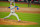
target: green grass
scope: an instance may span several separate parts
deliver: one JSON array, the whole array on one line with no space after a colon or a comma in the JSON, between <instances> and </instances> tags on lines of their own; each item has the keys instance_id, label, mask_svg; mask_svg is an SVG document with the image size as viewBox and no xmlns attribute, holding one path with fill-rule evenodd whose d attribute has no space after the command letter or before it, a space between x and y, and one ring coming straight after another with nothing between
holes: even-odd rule
<instances>
[{"instance_id":1,"label":"green grass","mask_svg":"<svg viewBox=\"0 0 40 27\"><path fill-rule=\"evenodd\" d=\"M0 2L0 6L10 6L10 3L6 2ZM28 7L28 4L25 4L15 3L16 6L23 7ZM31 5L31 7L36 8L40 8L40 5Z\"/></svg>"},{"instance_id":2,"label":"green grass","mask_svg":"<svg viewBox=\"0 0 40 27\"><path fill-rule=\"evenodd\" d=\"M26 13L16 12L17 15L18 13L19 18L23 21L30 21L38 23L38 25L0 25L0 27L40 27L40 14L34 13L36 14L30 13ZM3 18L9 15L10 12L0 12L0 18ZM11 16L8 18L7 19L17 20L18 19L14 16Z\"/></svg>"},{"instance_id":3,"label":"green grass","mask_svg":"<svg viewBox=\"0 0 40 27\"><path fill-rule=\"evenodd\" d=\"M0 25L0 27L40 27L40 25Z\"/></svg>"}]
</instances>

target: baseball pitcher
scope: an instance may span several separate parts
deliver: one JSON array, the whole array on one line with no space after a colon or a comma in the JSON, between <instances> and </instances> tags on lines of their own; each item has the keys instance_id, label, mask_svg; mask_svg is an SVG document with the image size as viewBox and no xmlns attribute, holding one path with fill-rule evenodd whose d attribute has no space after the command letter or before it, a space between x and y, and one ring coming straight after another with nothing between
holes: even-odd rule
<instances>
[{"instance_id":1,"label":"baseball pitcher","mask_svg":"<svg viewBox=\"0 0 40 27\"><path fill-rule=\"evenodd\" d=\"M3 18L5 19L11 16L12 15L16 16L19 22L20 20L18 16L15 12L15 3L14 1L14 6L12 5L12 1L10 1L10 5L11 13L7 16ZM16 5L17 9L19 8L17 7Z\"/></svg>"},{"instance_id":2,"label":"baseball pitcher","mask_svg":"<svg viewBox=\"0 0 40 27\"><path fill-rule=\"evenodd\" d=\"M16 16L19 22L20 20L18 16L15 12L15 9L13 5L12 4L10 5L11 13L6 17L3 18L5 19L11 16L12 15Z\"/></svg>"}]
</instances>

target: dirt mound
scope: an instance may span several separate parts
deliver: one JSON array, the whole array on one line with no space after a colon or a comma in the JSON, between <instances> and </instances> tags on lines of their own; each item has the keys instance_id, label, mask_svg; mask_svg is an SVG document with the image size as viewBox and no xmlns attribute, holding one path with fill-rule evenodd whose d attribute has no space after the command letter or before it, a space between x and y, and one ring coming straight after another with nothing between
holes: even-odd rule
<instances>
[{"instance_id":1,"label":"dirt mound","mask_svg":"<svg viewBox=\"0 0 40 27\"><path fill-rule=\"evenodd\" d=\"M6 19L4 19L0 18L0 25L34 25L38 23L27 21L20 21L20 22L16 20Z\"/></svg>"}]
</instances>

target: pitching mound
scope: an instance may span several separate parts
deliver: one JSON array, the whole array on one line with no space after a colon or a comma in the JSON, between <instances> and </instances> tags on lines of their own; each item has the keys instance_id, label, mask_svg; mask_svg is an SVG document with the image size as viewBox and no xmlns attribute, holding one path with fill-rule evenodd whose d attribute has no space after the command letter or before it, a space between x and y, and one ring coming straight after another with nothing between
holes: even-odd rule
<instances>
[{"instance_id":1,"label":"pitching mound","mask_svg":"<svg viewBox=\"0 0 40 27\"><path fill-rule=\"evenodd\" d=\"M0 25L34 25L38 23L26 21L22 21L18 22L17 20L5 19L0 18Z\"/></svg>"}]
</instances>

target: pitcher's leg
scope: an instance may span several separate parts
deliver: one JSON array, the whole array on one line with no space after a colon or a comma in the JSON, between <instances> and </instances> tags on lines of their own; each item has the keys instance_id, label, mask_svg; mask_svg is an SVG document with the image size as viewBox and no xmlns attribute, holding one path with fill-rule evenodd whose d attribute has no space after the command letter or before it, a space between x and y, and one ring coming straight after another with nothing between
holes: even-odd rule
<instances>
[{"instance_id":1,"label":"pitcher's leg","mask_svg":"<svg viewBox=\"0 0 40 27\"><path fill-rule=\"evenodd\" d=\"M8 16L4 17L4 19L5 19L11 16L11 12Z\"/></svg>"},{"instance_id":2,"label":"pitcher's leg","mask_svg":"<svg viewBox=\"0 0 40 27\"><path fill-rule=\"evenodd\" d=\"M17 14L15 13L12 14L17 17L18 21L19 19L19 18Z\"/></svg>"}]
</instances>

